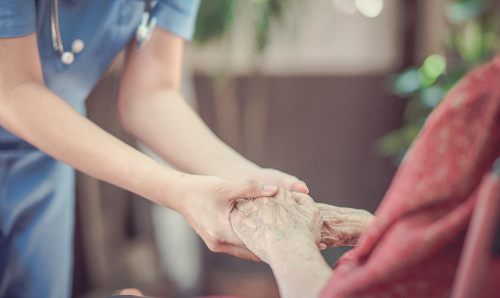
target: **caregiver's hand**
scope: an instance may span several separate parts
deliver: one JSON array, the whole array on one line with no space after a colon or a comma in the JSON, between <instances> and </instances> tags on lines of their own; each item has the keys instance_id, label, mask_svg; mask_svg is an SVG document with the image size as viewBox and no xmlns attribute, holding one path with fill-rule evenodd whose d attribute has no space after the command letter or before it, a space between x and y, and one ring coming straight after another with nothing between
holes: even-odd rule
<instances>
[{"instance_id":1,"label":"caregiver's hand","mask_svg":"<svg viewBox=\"0 0 500 298\"><path fill-rule=\"evenodd\" d=\"M180 182L178 195L179 199L174 207L179 212L184 216L204 241L210 250L216 252L222 252L243 258L259 261L258 257L251 253L234 233L229 220L230 214L234 207L236 200L250 198L274 196L278 190L276 186L261 183L254 180L232 181L212 176L204 176L186 175Z\"/></svg>"},{"instance_id":2,"label":"caregiver's hand","mask_svg":"<svg viewBox=\"0 0 500 298\"><path fill-rule=\"evenodd\" d=\"M251 200L238 201L234 209L231 214L231 223L234 231L250 250L267 263L269 263L274 256L288 252L292 254L297 253L300 247L312 246L317 252L316 245L320 239L321 220L320 213L313 200L308 196L304 194L295 192L291 192L281 189L279 193L273 198L259 198Z\"/></svg>"},{"instance_id":3,"label":"caregiver's hand","mask_svg":"<svg viewBox=\"0 0 500 298\"><path fill-rule=\"evenodd\" d=\"M356 245L358 238L374 218L374 216L365 210L333 206L331 205L320 203L316 203L316 205L319 209L323 220L323 225L321 231L321 243L325 244L329 247L346 246L351 246Z\"/></svg>"},{"instance_id":4,"label":"caregiver's hand","mask_svg":"<svg viewBox=\"0 0 500 298\"><path fill-rule=\"evenodd\" d=\"M267 168L259 168L255 169L251 169L243 171L239 176L248 179L259 181L268 184L275 185L279 187L287 190L292 191L308 194L309 190L305 182L292 175L282 172L278 170Z\"/></svg>"}]
</instances>

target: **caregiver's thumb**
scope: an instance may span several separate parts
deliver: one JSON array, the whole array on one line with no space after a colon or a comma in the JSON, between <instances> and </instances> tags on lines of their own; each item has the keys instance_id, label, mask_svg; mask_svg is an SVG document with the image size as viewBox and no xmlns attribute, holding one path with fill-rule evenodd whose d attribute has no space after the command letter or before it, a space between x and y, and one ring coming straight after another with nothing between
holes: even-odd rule
<instances>
[{"instance_id":1,"label":"caregiver's thumb","mask_svg":"<svg viewBox=\"0 0 500 298\"><path fill-rule=\"evenodd\" d=\"M242 181L236 182L233 186L232 197L237 198L249 198L266 197L273 196L277 193L279 189L277 186L264 183L254 179L247 179Z\"/></svg>"}]
</instances>

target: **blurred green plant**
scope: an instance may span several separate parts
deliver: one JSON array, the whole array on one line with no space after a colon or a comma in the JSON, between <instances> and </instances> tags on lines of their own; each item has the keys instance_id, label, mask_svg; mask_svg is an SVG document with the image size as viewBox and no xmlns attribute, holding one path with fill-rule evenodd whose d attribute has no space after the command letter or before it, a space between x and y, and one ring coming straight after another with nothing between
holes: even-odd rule
<instances>
[{"instance_id":1,"label":"blurred green plant","mask_svg":"<svg viewBox=\"0 0 500 298\"><path fill-rule=\"evenodd\" d=\"M194 39L198 44L204 44L210 41L221 39L229 32L233 25L237 14L236 11L241 4L249 4L255 15L255 48L258 53L262 53L268 44L271 30L272 24L276 22L280 22L287 7L293 0L202 0L197 18Z\"/></svg>"},{"instance_id":2,"label":"blurred green plant","mask_svg":"<svg viewBox=\"0 0 500 298\"><path fill-rule=\"evenodd\" d=\"M396 94L408 100L404 114L404 125L400 128L391 132L379 140L376 145L377 151L384 156L391 157L396 163L400 162L411 143L418 134L430 112L440 103L445 95L462 76L477 65L493 57L500 49L500 0L456 0L447 2L445 16L448 23L448 31L444 43L446 51L446 57L438 54L433 54L427 57L419 67L413 67L406 70L395 78L393 89Z\"/></svg>"}]
</instances>

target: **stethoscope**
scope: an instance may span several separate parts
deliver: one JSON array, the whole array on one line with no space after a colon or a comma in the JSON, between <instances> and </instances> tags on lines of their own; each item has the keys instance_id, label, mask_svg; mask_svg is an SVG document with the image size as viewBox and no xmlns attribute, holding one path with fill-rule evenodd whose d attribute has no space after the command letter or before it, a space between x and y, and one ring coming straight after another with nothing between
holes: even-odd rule
<instances>
[{"instance_id":1,"label":"stethoscope","mask_svg":"<svg viewBox=\"0 0 500 298\"><path fill-rule=\"evenodd\" d=\"M82 52L85 46L84 42L80 39L76 39L72 42L71 51L65 51L62 40L59 23L59 13L58 9L59 7L58 0L52 0L51 7L51 24L52 44L54 49L58 54L62 63L66 65L72 64L76 55ZM156 18L151 17L153 6L153 0L146 0L145 8L143 14L141 21L137 29L136 34L137 46L140 47L150 38L152 30L156 24Z\"/></svg>"}]
</instances>

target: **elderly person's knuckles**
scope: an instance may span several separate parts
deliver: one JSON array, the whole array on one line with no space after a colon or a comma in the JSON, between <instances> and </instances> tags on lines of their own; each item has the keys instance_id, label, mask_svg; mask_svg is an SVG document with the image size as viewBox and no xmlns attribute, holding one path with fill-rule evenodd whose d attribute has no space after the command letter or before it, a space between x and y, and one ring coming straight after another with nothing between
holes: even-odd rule
<instances>
[{"instance_id":1,"label":"elderly person's knuckles","mask_svg":"<svg viewBox=\"0 0 500 298\"><path fill-rule=\"evenodd\" d=\"M248 209L244 204L238 203L234 206L236 207L231 211L230 216L230 218L234 219L236 221L241 221L241 219L248 217L249 213L250 214Z\"/></svg>"},{"instance_id":2,"label":"elderly person's knuckles","mask_svg":"<svg viewBox=\"0 0 500 298\"><path fill-rule=\"evenodd\" d=\"M293 198L296 202L300 204L307 205L315 204L314 200L307 194L302 193L298 192L292 192Z\"/></svg>"},{"instance_id":3,"label":"elderly person's knuckles","mask_svg":"<svg viewBox=\"0 0 500 298\"><path fill-rule=\"evenodd\" d=\"M306 218L312 223L310 224L320 224L320 226L323 222L321 214L318 208L315 208L315 206L299 206L301 205L297 206L297 210Z\"/></svg>"},{"instance_id":4,"label":"elderly person's knuckles","mask_svg":"<svg viewBox=\"0 0 500 298\"><path fill-rule=\"evenodd\" d=\"M250 217L255 217L260 216L261 211L265 211L266 207L263 205L267 205L260 200L262 199L257 199L253 200L250 200L246 202L242 203L238 203L236 212L237 218L241 220ZM233 212L235 211L234 209Z\"/></svg>"},{"instance_id":5,"label":"elderly person's knuckles","mask_svg":"<svg viewBox=\"0 0 500 298\"><path fill-rule=\"evenodd\" d=\"M229 218L231 223L234 229L234 225L239 223L240 222L242 217L243 217L243 213L242 211L235 208L235 210L234 208L230 214Z\"/></svg>"},{"instance_id":6,"label":"elderly person's knuckles","mask_svg":"<svg viewBox=\"0 0 500 298\"><path fill-rule=\"evenodd\" d=\"M241 211L248 207L249 202L253 201L252 200L244 199L238 199L240 200L236 200L235 203L234 208Z\"/></svg>"},{"instance_id":7,"label":"elderly person's knuckles","mask_svg":"<svg viewBox=\"0 0 500 298\"><path fill-rule=\"evenodd\" d=\"M317 219L322 222L323 220L322 214L321 213L319 209L318 208L314 208L313 207L312 212L313 217Z\"/></svg>"},{"instance_id":8,"label":"elderly person's knuckles","mask_svg":"<svg viewBox=\"0 0 500 298\"><path fill-rule=\"evenodd\" d=\"M309 204L305 205L300 205L300 207L308 212L315 218L321 218L322 216L322 214L319 208L314 204Z\"/></svg>"},{"instance_id":9,"label":"elderly person's knuckles","mask_svg":"<svg viewBox=\"0 0 500 298\"><path fill-rule=\"evenodd\" d=\"M244 212L246 211L235 210L234 209L230 215L230 223L233 230L238 233L242 233L249 230L256 230L257 228L256 218L255 214Z\"/></svg>"}]
</instances>

